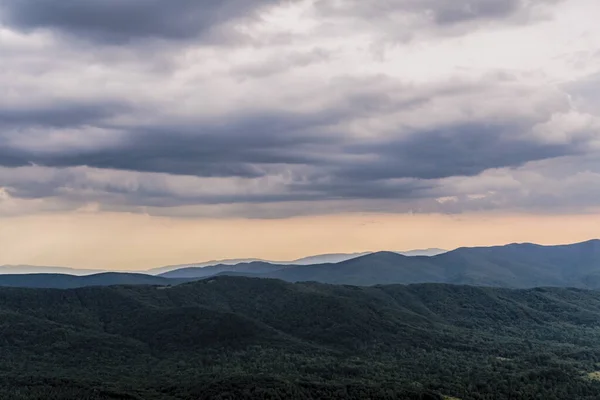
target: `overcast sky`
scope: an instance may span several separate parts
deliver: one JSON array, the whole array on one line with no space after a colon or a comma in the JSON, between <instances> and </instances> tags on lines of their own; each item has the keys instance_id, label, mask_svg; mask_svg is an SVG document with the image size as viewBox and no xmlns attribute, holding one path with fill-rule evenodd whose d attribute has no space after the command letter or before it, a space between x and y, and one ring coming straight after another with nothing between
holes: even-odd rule
<instances>
[{"instance_id":1,"label":"overcast sky","mask_svg":"<svg viewBox=\"0 0 600 400\"><path fill-rule=\"evenodd\" d=\"M600 29L598 0L109 0L0 0L0 263L68 264L76 267L138 268L215 258L240 257L290 258L327 251L402 250L414 247L446 247L527 240L558 243L600 236Z\"/></svg>"}]
</instances>

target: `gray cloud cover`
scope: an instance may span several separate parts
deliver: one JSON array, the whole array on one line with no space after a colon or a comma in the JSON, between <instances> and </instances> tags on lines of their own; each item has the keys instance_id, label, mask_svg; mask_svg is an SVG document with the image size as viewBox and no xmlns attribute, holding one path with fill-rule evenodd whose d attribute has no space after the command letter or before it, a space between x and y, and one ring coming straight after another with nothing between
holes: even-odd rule
<instances>
[{"instance_id":1,"label":"gray cloud cover","mask_svg":"<svg viewBox=\"0 0 600 400\"><path fill-rule=\"evenodd\" d=\"M590 165L598 154L598 114L592 85L597 85L600 62L590 61L590 71L558 87L535 71L484 67L444 66L453 52L460 52L464 44L454 44L450 52L437 42L410 43L382 61L372 58L369 48L382 27L361 25L354 41L341 36L320 37L322 25L345 27L347 17L369 21L383 15L407 13L417 15L420 22L405 24L404 30L425 22L442 27L492 20L509 27L534 15L538 6L551 7L560 1L474 0L448 3L443 1L382 0L370 6L354 0L305 2L254 1L90 1L86 2L9 0L0 5L1 21L10 32L10 52L0 79L12 92L0 101L0 194L15 201L48 201L52 209L75 208L91 203L115 210L172 209L172 214L220 213L250 216L289 216L320 210L453 212L518 207L595 206L594 199L584 196L585 188L600 178ZM187 47L170 46L168 69L147 68L143 59L121 61L99 49L90 55L78 55L70 40L38 32L38 28L85 39L92 43L118 45L126 52L144 47L137 40L162 39L187 42ZM279 9L283 21L269 26L269 19L244 33L253 39L289 35L290 39L266 47L240 42L237 48L205 42L214 30L239 19L258 21L260 12ZM555 195L549 189L564 160L571 160L568 190L580 196ZM61 60L45 53L41 42L72 56L74 78L61 76ZM408 53L440 45L435 63L425 50L423 63L411 68ZM478 32L467 29L462 34L477 39ZM465 55L464 60L476 59L477 53ZM66 95L57 97L56 88L64 89ZM31 70L47 70L38 76Z\"/></svg>"},{"instance_id":2,"label":"gray cloud cover","mask_svg":"<svg viewBox=\"0 0 600 400\"><path fill-rule=\"evenodd\" d=\"M359 0L349 0L341 2L336 2L328 0L320 0L318 3L322 10L332 12L337 11L359 16L376 17L384 17L396 12L409 12L424 13L432 16L434 22L442 25L451 24L477 19L504 18L536 4L549 3L553 1L541 0L531 2L524 0L460 0L451 2L440 0L389 0L368 4Z\"/></svg>"},{"instance_id":3,"label":"gray cloud cover","mask_svg":"<svg viewBox=\"0 0 600 400\"><path fill-rule=\"evenodd\" d=\"M324 15L332 16L336 15L358 21L365 21L371 24L376 24L382 27L384 36L414 38L421 34L420 30L435 29L442 35L455 34L465 34L481 25L492 23L507 24L522 24L534 20L546 18L547 7L559 3L564 0L458 0L454 1L436 0L384 0L373 2L368 2L357 0L332 1L328 0L317 0L317 6ZM451 31L458 27L459 31Z\"/></svg>"},{"instance_id":4,"label":"gray cloud cover","mask_svg":"<svg viewBox=\"0 0 600 400\"><path fill-rule=\"evenodd\" d=\"M26 166L32 163L50 167L70 167L85 166L97 168L211 177L238 177L253 178L267 175L273 171L272 167L301 165L319 168L318 174L357 183L397 178L436 179L454 176L472 176L491 168L514 167L533 161L574 154L581 151L579 142L558 144L535 141L523 135L532 129L537 121L515 119L509 122L471 121L461 123L437 124L431 129L410 129L398 134L391 125L391 133L371 138L351 137L343 124L367 118L382 118L390 114L426 105L426 95L418 90L408 97L393 99L385 92L379 93L367 85L364 92L349 87L345 102L310 113L298 113L273 110L269 113L243 113L230 117L175 124L156 123L148 127L139 121L130 127L102 121L126 109L104 104L67 107L59 105L56 109L9 111L0 110L0 123L52 127L76 127L93 125L100 128L109 128L119 132L120 139L107 146L98 145L83 149L67 147L50 152L43 148L12 148L6 145L0 153L0 166ZM471 87L455 87L457 93L471 91ZM433 94L441 98L444 89L440 88ZM541 115L542 121L548 116Z\"/></svg>"},{"instance_id":5,"label":"gray cloud cover","mask_svg":"<svg viewBox=\"0 0 600 400\"><path fill-rule=\"evenodd\" d=\"M0 6L5 22L11 26L24 31L39 29L52 29L62 33L98 42L113 44L125 43L132 40L152 38L174 40L185 40L198 37L206 38L212 34L215 28L232 20L251 17L264 7L278 3L278 0L173 0L169 1L155 0L40 0L5 0Z\"/></svg>"},{"instance_id":6,"label":"gray cloud cover","mask_svg":"<svg viewBox=\"0 0 600 400\"><path fill-rule=\"evenodd\" d=\"M52 104L41 106L37 106L33 104L29 104L25 107L4 108L0 106L0 125L5 129L12 126L17 127L30 127L35 126L61 128L76 127L86 125L97 124L106 119L129 111L129 107L125 104L116 101L110 102L95 101L93 102L66 103Z\"/></svg>"}]
</instances>

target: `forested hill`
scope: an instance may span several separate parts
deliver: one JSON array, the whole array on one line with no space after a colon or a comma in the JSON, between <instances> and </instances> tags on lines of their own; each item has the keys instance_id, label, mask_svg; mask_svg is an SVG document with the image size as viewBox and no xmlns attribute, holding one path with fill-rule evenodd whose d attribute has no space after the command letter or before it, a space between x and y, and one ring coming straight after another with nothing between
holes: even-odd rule
<instances>
[{"instance_id":1,"label":"forested hill","mask_svg":"<svg viewBox=\"0 0 600 400\"><path fill-rule=\"evenodd\" d=\"M40 288L69 289L90 286L132 285L172 285L190 281L183 279L170 279L162 277L142 274L128 273L118 273L104 273L82 276L78 276L66 274L14 274L0 275L0 286L5 287Z\"/></svg>"},{"instance_id":2,"label":"forested hill","mask_svg":"<svg viewBox=\"0 0 600 400\"><path fill-rule=\"evenodd\" d=\"M0 398L15 399L236 399L241 398L330 399L442 399L444 395L462 399L598 399L600 384L595 379L600 368L600 292L575 289L549 289L513 290L435 284L362 287L325 285L316 283L291 284L275 280L226 277L218 277L176 286L135 286L91 287L69 290L0 288Z\"/></svg>"}]
</instances>

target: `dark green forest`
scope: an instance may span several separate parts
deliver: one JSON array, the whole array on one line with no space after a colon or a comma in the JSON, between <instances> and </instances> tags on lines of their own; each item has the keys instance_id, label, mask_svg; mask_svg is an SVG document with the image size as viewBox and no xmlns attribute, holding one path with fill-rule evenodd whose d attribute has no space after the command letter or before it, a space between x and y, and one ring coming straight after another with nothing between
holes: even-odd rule
<instances>
[{"instance_id":1,"label":"dark green forest","mask_svg":"<svg viewBox=\"0 0 600 400\"><path fill-rule=\"evenodd\" d=\"M599 399L600 391L600 317L600 292L580 289L545 288L518 290L432 284L356 287L223 276L177 286L132 286L86 287L72 290L0 288L0 399L48 399L106 400L111 399L454 399L470 400L541 399Z\"/></svg>"}]
</instances>

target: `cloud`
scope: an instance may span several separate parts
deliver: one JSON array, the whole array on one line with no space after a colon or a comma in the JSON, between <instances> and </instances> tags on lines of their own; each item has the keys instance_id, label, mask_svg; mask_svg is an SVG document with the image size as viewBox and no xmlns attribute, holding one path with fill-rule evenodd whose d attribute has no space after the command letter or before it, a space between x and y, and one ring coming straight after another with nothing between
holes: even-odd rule
<instances>
[{"instance_id":1,"label":"cloud","mask_svg":"<svg viewBox=\"0 0 600 400\"><path fill-rule=\"evenodd\" d=\"M427 200L453 192L444 183L444 178L476 176L485 171L498 168L515 168L536 160L551 159L577 153L580 149L565 144L559 145L520 140L519 130L524 126L491 126L471 124L463 126L441 127L435 132L413 132L406 136L358 142L349 147L341 142L307 137L282 137L281 133L269 136L248 135L245 142L236 135L220 142L213 142L218 136L192 136L189 141L161 136L139 137L139 141L108 149L84 153L79 150L72 155L54 154L36 159L41 166L23 166L17 169L6 168L0 178L13 198L35 198L61 197L81 206L90 201L130 207L175 207L187 205L283 203L288 202L379 200L414 203L416 199ZM389 208L391 204L378 203L381 209Z\"/></svg>"},{"instance_id":2,"label":"cloud","mask_svg":"<svg viewBox=\"0 0 600 400\"><path fill-rule=\"evenodd\" d=\"M389 0L379 2L370 6L358 0L349 0L337 2L328 0L318 0L317 5L322 11L351 13L370 18L386 16L396 12L409 12L422 14L432 17L433 21L442 24L454 23L479 18L504 18L524 8L529 7L536 2L531 3L521 0L461 0L449 3L442 0Z\"/></svg>"},{"instance_id":3,"label":"cloud","mask_svg":"<svg viewBox=\"0 0 600 400\"><path fill-rule=\"evenodd\" d=\"M591 114L600 115L600 72L596 72L592 74L576 80L573 80L564 85L564 90L570 94L572 102L580 109ZM600 57L597 57L599 61L600 63Z\"/></svg>"},{"instance_id":4,"label":"cloud","mask_svg":"<svg viewBox=\"0 0 600 400\"><path fill-rule=\"evenodd\" d=\"M10 166L35 164L53 167L89 166L98 168L167 173L180 175L257 177L266 174L260 167L271 164L302 164L316 160L305 147L330 143L333 139L305 131L328 123L337 116L327 114L299 115L282 113L274 114L238 116L225 122L219 120L199 121L195 124L185 123L146 126L142 124L128 127L118 127L119 131L125 131L117 141L104 146L96 141L91 147L82 142L82 146L72 147L65 146L52 152L47 151L47 146L40 146L36 143L27 143L23 146L5 147L0 153L0 165ZM71 143L86 134L88 140L94 140L87 131L76 131L72 134ZM51 140L48 130L43 140Z\"/></svg>"},{"instance_id":5,"label":"cloud","mask_svg":"<svg viewBox=\"0 0 600 400\"><path fill-rule=\"evenodd\" d=\"M331 24L358 23L362 25L379 27L379 38L384 37L403 40L412 40L419 37L433 34L437 36L456 35L464 35L485 26L495 25L519 25L548 17L548 7L561 2L563 0L458 0L454 1L436 0L383 0L372 3L356 0L333 1L329 0L317 0L316 7L319 13L328 17Z\"/></svg>"},{"instance_id":6,"label":"cloud","mask_svg":"<svg viewBox=\"0 0 600 400\"><path fill-rule=\"evenodd\" d=\"M450 197L446 200L439 197L440 209L450 213L461 213L477 210L492 210L515 211L533 213L570 213L574 214L598 211L598 192L600 181L600 165L597 154L584 156L569 156L534 162L518 168L502 168L489 170L477 176L469 177L452 177L440 181L440 187L444 188L443 193Z\"/></svg>"},{"instance_id":7,"label":"cloud","mask_svg":"<svg viewBox=\"0 0 600 400\"><path fill-rule=\"evenodd\" d=\"M30 118L6 118L6 126L18 125L21 132L29 132L24 137L0 133L5 144L0 151L0 165L6 167L0 177L0 183L12 199L63 199L75 209L94 201L107 209L120 209L227 206L239 213L261 210L261 215L268 214L259 204L291 204L276 208L281 213L299 214L292 205L323 201L343 207L401 211L412 210L434 211L458 209L456 204L435 202L437 198L454 194L444 181L453 177L475 177L488 170L520 167L532 162L582 154L594 136L574 137L567 128L574 125L574 133L586 118L573 110L565 114L569 104L546 94L537 97L512 80L458 80L450 85L446 83L410 86L388 77L376 76L358 79L338 79L330 82L331 93L321 99L321 104L312 110L277 108L262 111L238 109L234 114L198 117L168 113L154 120L143 107L132 108L108 106L98 102L98 112L80 112L91 106L29 111ZM544 132L552 129L558 122L563 140L549 140ZM487 104L474 114L471 110L483 98L488 98ZM142 119L128 118L122 123L118 117L132 111ZM505 96L509 93L511 102L507 109ZM468 201L473 194L461 193ZM38 129L36 136L26 129ZM530 95L520 99L523 90Z\"/></svg>"},{"instance_id":8,"label":"cloud","mask_svg":"<svg viewBox=\"0 0 600 400\"><path fill-rule=\"evenodd\" d=\"M324 49L314 48L308 51L298 52L291 52L287 54L278 54L269 58L262 62L253 62L234 69L233 73L243 78L247 77L258 78L265 78L277 74L287 72L294 68L305 67L317 63L324 62L330 59L331 54Z\"/></svg>"},{"instance_id":9,"label":"cloud","mask_svg":"<svg viewBox=\"0 0 600 400\"><path fill-rule=\"evenodd\" d=\"M89 0L85 1L69 0L5 0L0 7L4 22L11 27L25 31L40 29L48 29L78 38L83 38L93 42L108 44L120 44L142 39L188 40L194 38L208 39L222 25L237 19L254 17L263 8L278 4L277 0L210 0L200 2L192 0L175 0L167 2L159 0Z\"/></svg>"},{"instance_id":10,"label":"cloud","mask_svg":"<svg viewBox=\"0 0 600 400\"><path fill-rule=\"evenodd\" d=\"M143 119L126 123L112 122L115 110L122 113L124 108L113 109L101 103L94 112L89 106L60 107L48 110L29 110L25 118L18 112L0 111L0 115L5 114L7 124L19 123L21 133L45 123L46 130L36 135L29 131L25 138L18 134L0 134L6 144L0 152L0 165L12 166L33 164L57 168L84 166L95 168L209 177L235 177L254 178L276 174L281 170L300 171L310 179L348 180L355 183L398 178L435 179L458 175L475 175L487 169L520 165L532 161L572 154L581 150L571 143L553 144L527 136L537 122L549 120L562 104L548 105L541 101L535 113L519 115L523 110L504 110L498 115L489 116L484 108L478 116L463 113L480 95L499 94L505 90L502 82L456 83L452 86L409 87L389 78L375 78L334 81L330 88L338 93L331 97L323 97L321 106L314 110L271 109L262 111L238 110L236 114L199 118L168 115L161 121L145 124L143 116L150 111L136 110ZM449 115L427 116L439 107L441 101ZM512 122L494 122L494 118L502 117L508 111ZM78 129L60 131L61 135L51 133L56 128L74 127ZM373 125L381 120L383 126Z\"/></svg>"},{"instance_id":11,"label":"cloud","mask_svg":"<svg viewBox=\"0 0 600 400\"><path fill-rule=\"evenodd\" d=\"M115 101L100 101L86 102L69 100L56 99L54 104L38 105L29 103L18 107L2 107L0 104L0 124L5 130L7 127L38 126L50 128L65 128L96 124L99 122L126 112L130 111L130 107L121 102Z\"/></svg>"},{"instance_id":12,"label":"cloud","mask_svg":"<svg viewBox=\"0 0 600 400\"><path fill-rule=\"evenodd\" d=\"M169 215L272 217L345 211L428 212L466 212L474 210L549 207L593 206L593 199L549 193L552 185L579 194L598 177L588 164L600 151L596 88L600 59L591 56L600 46L600 33L595 20L577 11L591 2L517 1L441 1L384 0L373 3L354 1L171 2L143 1L33 2L9 0L1 3L0 50L4 55L0 81L6 95L0 99L0 188L6 214L36 210L91 209L142 212ZM372 47L407 33L411 40L393 42L379 58ZM231 45L220 40L234 28L249 39ZM589 35L583 41L571 27L575 19ZM561 187L556 177L563 171L570 171L560 178L570 184ZM546 24L534 24L545 12ZM578 69L571 68L572 60L577 59ZM85 39L83 48L74 38Z\"/></svg>"},{"instance_id":13,"label":"cloud","mask_svg":"<svg viewBox=\"0 0 600 400\"><path fill-rule=\"evenodd\" d=\"M392 141L383 140L375 144L350 148L351 153L368 154L377 154L378 158L374 161L357 163L343 172L356 180L364 180L400 178L438 179L453 176L473 176L489 169L504 167L517 167L529 162L573 154L581 151L576 146L542 143L522 138L523 132L527 132L532 127L521 125L517 121L499 124L489 123L471 123L440 127L434 130L415 132L404 140Z\"/></svg>"},{"instance_id":14,"label":"cloud","mask_svg":"<svg viewBox=\"0 0 600 400\"><path fill-rule=\"evenodd\" d=\"M478 19L490 20L507 18L515 15L524 14L530 18L535 11L535 8L544 5L556 3L558 1L552 0L539 0L535 1L521 0L466 0L449 3L438 0L425 2L432 13L435 23L442 25L455 24Z\"/></svg>"}]
</instances>

